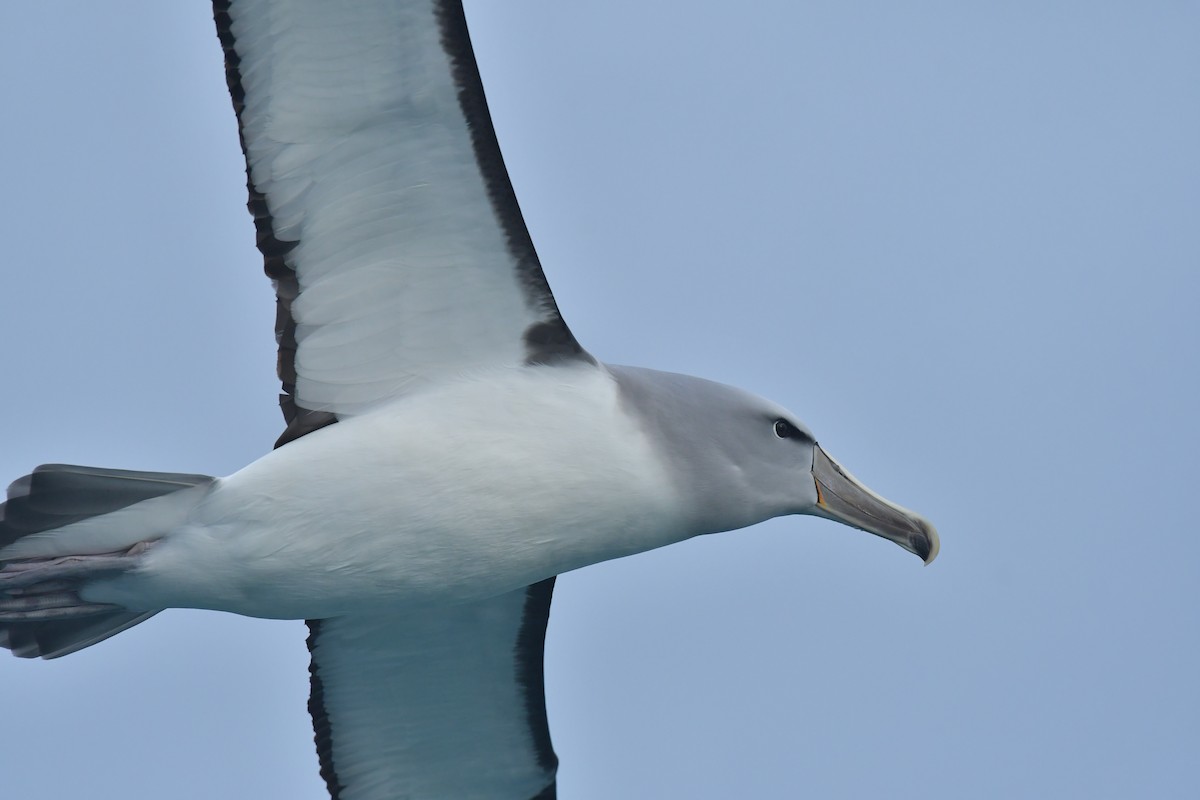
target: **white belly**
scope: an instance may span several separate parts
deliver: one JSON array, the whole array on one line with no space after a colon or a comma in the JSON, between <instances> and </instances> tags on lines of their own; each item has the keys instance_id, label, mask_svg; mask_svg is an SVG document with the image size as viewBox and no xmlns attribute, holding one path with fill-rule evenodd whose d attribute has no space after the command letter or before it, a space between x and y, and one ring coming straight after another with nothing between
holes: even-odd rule
<instances>
[{"instance_id":1,"label":"white belly","mask_svg":"<svg viewBox=\"0 0 1200 800\"><path fill-rule=\"evenodd\" d=\"M265 617L314 618L395 604L443 603L496 595L577 567L684 539L684 511L660 459L620 403L615 383L602 368L520 368L482 375L411 397L307 435L222 480L197 508L191 521L153 547L140 571L89 589L87 597L137 607L203 607Z\"/></svg>"}]
</instances>

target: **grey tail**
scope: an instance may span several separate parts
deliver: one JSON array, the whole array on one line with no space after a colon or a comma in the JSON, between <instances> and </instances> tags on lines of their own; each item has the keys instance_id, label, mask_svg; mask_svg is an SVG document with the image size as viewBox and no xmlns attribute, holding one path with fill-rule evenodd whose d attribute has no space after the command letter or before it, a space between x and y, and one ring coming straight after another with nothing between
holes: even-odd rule
<instances>
[{"instance_id":1,"label":"grey tail","mask_svg":"<svg viewBox=\"0 0 1200 800\"><path fill-rule=\"evenodd\" d=\"M9 485L7 501L0 505L0 645L19 657L50 659L76 652L146 620L157 611L133 611L117 606L88 603L77 595L86 580L129 568L149 543L165 532L154 528L139 529L137 517L130 518L129 529L118 538L90 536L85 525L59 535L71 537L70 556L62 556L62 546L50 547L46 554L26 553L5 557L3 550L28 536L49 533L48 542L59 528L124 509L138 503L211 483L216 479L204 475L131 471L47 463ZM157 525L162 521L158 514L153 516Z\"/></svg>"}]
</instances>

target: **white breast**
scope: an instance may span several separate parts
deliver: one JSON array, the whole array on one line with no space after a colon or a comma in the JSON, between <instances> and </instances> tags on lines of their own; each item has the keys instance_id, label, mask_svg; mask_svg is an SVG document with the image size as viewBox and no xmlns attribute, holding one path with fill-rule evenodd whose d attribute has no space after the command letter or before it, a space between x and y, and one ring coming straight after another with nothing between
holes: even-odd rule
<instances>
[{"instance_id":1,"label":"white breast","mask_svg":"<svg viewBox=\"0 0 1200 800\"><path fill-rule=\"evenodd\" d=\"M187 524L153 548L140 574L91 593L129 602L129 591L155 606L205 607L257 616L314 618L397 605L468 600L493 596L584 565L664 545L685 537L680 499L662 463L619 400L617 386L605 369L583 368L517 368L476 375L315 432L272 453L218 483Z\"/></svg>"}]
</instances>

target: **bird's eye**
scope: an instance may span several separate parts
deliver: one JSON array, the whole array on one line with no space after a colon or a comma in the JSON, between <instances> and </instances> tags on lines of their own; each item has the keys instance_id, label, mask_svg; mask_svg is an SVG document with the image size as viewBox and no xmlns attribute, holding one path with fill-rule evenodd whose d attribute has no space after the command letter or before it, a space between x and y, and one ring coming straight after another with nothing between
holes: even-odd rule
<instances>
[{"instance_id":1,"label":"bird's eye","mask_svg":"<svg viewBox=\"0 0 1200 800\"><path fill-rule=\"evenodd\" d=\"M774 424L774 430L776 435L782 439L800 438L800 431L794 425L783 419L779 419Z\"/></svg>"}]
</instances>

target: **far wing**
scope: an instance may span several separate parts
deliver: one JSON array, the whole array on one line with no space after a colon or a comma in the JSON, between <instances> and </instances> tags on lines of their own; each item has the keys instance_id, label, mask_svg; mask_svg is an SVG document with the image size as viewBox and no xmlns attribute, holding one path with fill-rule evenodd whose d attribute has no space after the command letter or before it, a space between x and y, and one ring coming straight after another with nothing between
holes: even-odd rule
<instances>
[{"instance_id":1,"label":"far wing","mask_svg":"<svg viewBox=\"0 0 1200 800\"><path fill-rule=\"evenodd\" d=\"M337 416L355 414L423 384L477 368L589 358L562 321L517 204L495 136L459 0L214 0L215 16L248 168L249 198L268 272L278 293L279 372L288 396L283 400L292 438Z\"/></svg>"},{"instance_id":2,"label":"far wing","mask_svg":"<svg viewBox=\"0 0 1200 800\"><path fill-rule=\"evenodd\" d=\"M543 646L554 578L525 589L476 603L406 613L338 618L309 622L313 696L310 700L323 776L334 800L394 800L398 798L454 798L458 800L554 800L557 759L550 744L543 694Z\"/></svg>"}]
</instances>

